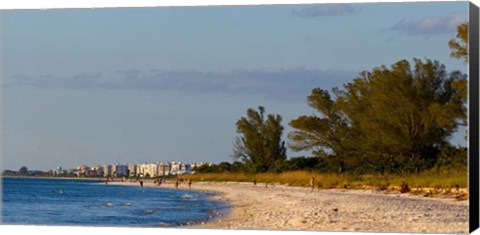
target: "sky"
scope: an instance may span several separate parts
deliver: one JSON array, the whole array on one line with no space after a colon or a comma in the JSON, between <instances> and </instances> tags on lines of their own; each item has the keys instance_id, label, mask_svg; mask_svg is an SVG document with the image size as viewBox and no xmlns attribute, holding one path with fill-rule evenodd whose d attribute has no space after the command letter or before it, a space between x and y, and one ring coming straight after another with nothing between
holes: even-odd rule
<instances>
[{"instance_id":1,"label":"sky","mask_svg":"<svg viewBox=\"0 0 480 235\"><path fill-rule=\"evenodd\" d=\"M301 115L310 115L315 112L306 104L306 98L314 87L329 89L349 82L361 71L384 65L388 66L402 59L427 58L438 60L450 71L457 70L467 73L467 66L460 61L449 57L448 41L455 36L457 25L468 19L468 2L427 2L422 3L315 4L295 5L128 8L34 10L10 10L1 12L3 127L3 168L17 170L23 165L31 169L46 170L58 167L71 168L81 164L93 165L100 164L157 162L168 161L199 162L204 161L213 162L232 161L232 144L236 136L235 122L250 108L265 106L266 112L283 115L284 140L291 129L287 122ZM461 130L450 142L457 144L467 145ZM298 153L287 150L287 156L305 155L309 153Z\"/></svg>"}]
</instances>

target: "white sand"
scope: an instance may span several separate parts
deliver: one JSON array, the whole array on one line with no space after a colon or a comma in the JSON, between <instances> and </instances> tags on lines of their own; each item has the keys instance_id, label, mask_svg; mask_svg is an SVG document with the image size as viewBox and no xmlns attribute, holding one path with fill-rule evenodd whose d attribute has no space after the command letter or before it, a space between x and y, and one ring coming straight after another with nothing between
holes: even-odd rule
<instances>
[{"instance_id":1,"label":"white sand","mask_svg":"<svg viewBox=\"0 0 480 235\"><path fill-rule=\"evenodd\" d=\"M191 189L218 193L213 199L226 201L233 207L227 215L219 216L216 221L202 225L195 226L195 228L247 229L265 230L305 230L330 231L400 232L447 233L468 233L468 201L458 201L453 198L428 198L406 194L392 193L387 193L371 190L344 190L332 189L311 191L307 188L283 186L277 185L266 188L264 184L259 184L255 187L250 183L224 183L194 182ZM134 185L139 187L139 183L115 182L110 184ZM159 187L173 188L173 183L168 182ZM145 182L144 187L155 187L152 182ZM178 189L188 189L187 183L182 183Z\"/></svg>"}]
</instances>

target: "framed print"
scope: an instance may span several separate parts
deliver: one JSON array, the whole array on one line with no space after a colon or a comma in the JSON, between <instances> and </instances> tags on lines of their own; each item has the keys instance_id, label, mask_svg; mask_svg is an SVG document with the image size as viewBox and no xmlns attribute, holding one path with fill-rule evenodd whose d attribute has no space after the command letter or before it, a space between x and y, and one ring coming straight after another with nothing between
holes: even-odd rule
<instances>
[{"instance_id":1,"label":"framed print","mask_svg":"<svg viewBox=\"0 0 480 235\"><path fill-rule=\"evenodd\" d=\"M446 2L302 3L291 4L157 6L33 9L1 9L2 172L1 221L3 225L37 225L53 226L215 230L298 231L372 233L427 233L452 234L473 232L479 225L478 99L479 29L478 5L467 1Z\"/></svg>"}]
</instances>

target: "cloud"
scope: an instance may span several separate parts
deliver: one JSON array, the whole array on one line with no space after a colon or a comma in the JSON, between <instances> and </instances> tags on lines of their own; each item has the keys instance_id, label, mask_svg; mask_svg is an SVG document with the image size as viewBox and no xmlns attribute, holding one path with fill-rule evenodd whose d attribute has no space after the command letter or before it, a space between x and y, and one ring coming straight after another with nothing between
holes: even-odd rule
<instances>
[{"instance_id":1,"label":"cloud","mask_svg":"<svg viewBox=\"0 0 480 235\"><path fill-rule=\"evenodd\" d=\"M292 15L293 15L305 18L309 18L325 16L336 16L356 13L358 11L358 7L356 7L351 4L325 4L321 5L317 5L309 7L306 7L298 10L294 10L292 11Z\"/></svg>"},{"instance_id":2,"label":"cloud","mask_svg":"<svg viewBox=\"0 0 480 235\"><path fill-rule=\"evenodd\" d=\"M81 74L77 74L72 76L66 77L47 75L41 75L37 77L30 76L22 73L14 76L12 78L5 81L5 87L18 86L30 86L40 88L60 88L79 89L90 88L94 87L97 82L97 80L101 78L102 74L97 72L89 74L87 73Z\"/></svg>"},{"instance_id":3,"label":"cloud","mask_svg":"<svg viewBox=\"0 0 480 235\"><path fill-rule=\"evenodd\" d=\"M44 89L51 88L78 89L100 89L133 90L169 91L184 92L219 93L235 95L262 95L274 98L301 98L303 101L314 87L321 87L325 89L329 89L334 86L339 86L351 80L356 76L358 72L350 71L322 70L301 68L259 68L257 69L236 69L232 70L220 69L214 69L205 71L189 70L151 70L147 71L137 70L126 70L118 71L112 75L103 75L99 73L82 74L66 77L47 75L34 77L22 74L9 78L5 85L9 87L16 86L27 86Z\"/></svg>"},{"instance_id":4,"label":"cloud","mask_svg":"<svg viewBox=\"0 0 480 235\"><path fill-rule=\"evenodd\" d=\"M404 19L400 21L396 24L389 28L392 30L402 32L411 35L429 35L450 34L455 33L458 25L462 23L467 21L468 17L464 14L453 14L448 16L426 17L420 20L412 22L412 21L408 22Z\"/></svg>"}]
</instances>

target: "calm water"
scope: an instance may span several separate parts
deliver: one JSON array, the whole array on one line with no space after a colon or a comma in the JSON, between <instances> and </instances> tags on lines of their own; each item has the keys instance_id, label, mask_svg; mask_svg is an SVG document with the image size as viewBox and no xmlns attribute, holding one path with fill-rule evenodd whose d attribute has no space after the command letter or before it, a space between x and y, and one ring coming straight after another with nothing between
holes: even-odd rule
<instances>
[{"instance_id":1,"label":"calm water","mask_svg":"<svg viewBox=\"0 0 480 235\"><path fill-rule=\"evenodd\" d=\"M19 178L2 178L2 224L33 224L56 225L80 225L103 226L137 226L152 227L156 226L165 227L184 225L188 223L197 223L209 220L217 214L228 209L228 205L222 202L214 201L210 199L211 194L207 193L169 189L132 187L98 184L97 181L85 180L51 179Z\"/></svg>"}]
</instances>

